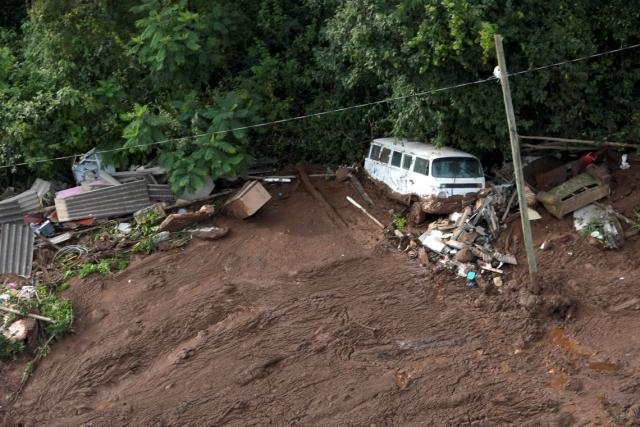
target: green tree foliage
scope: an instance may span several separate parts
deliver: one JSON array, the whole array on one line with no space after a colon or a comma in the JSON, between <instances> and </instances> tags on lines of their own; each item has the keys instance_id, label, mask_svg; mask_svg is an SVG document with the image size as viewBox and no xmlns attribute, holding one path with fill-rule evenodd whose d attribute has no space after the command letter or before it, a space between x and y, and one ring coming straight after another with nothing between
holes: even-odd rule
<instances>
[{"instance_id":1,"label":"green tree foliage","mask_svg":"<svg viewBox=\"0 0 640 427\"><path fill-rule=\"evenodd\" d=\"M638 21L638 11L627 5L625 16L612 11L614 6L589 2L545 1L531 0L520 2L481 1L418 1L384 2L372 0L343 1L325 30L331 45L321 53L344 89L356 93L366 88L375 88L385 95L400 96L464 82L481 80L491 76L494 65L493 35L498 32L504 34L510 72L517 71L615 48L639 41L632 31L620 31L620 25L602 24L598 18L616 16L618 21ZM630 95L634 87L638 89L638 51L596 60L586 61L512 78L513 99L521 133L629 137L639 128L621 109L627 103L638 105ZM389 116L396 134L416 137L477 152L504 148L507 136L500 88L496 83L485 83L393 103ZM615 85L618 89L614 98L608 95Z\"/></svg>"},{"instance_id":2,"label":"green tree foliage","mask_svg":"<svg viewBox=\"0 0 640 427\"><path fill-rule=\"evenodd\" d=\"M23 0L3 0L2 7L0 7L0 27L3 27L16 30L18 29L27 16L27 3Z\"/></svg>"},{"instance_id":3,"label":"green tree foliage","mask_svg":"<svg viewBox=\"0 0 640 427\"><path fill-rule=\"evenodd\" d=\"M10 1L0 14L0 164L28 161L33 166L0 172L3 184L69 171L69 162L35 163L40 159L81 153L92 147L121 149L108 158L123 167L159 159L169 170L175 190L190 190L206 177L242 176L255 156L276 156L286 162L302 159L334 163L359 160L370 138L390 134L459 147L477 153L507 153L508 139L499 85L494 81L305 120L234 132L225 131L253 124L422 92L454 84L489 79L496 64L492 35L502 33L511 73L640 42L637 32L640 22L640 9L631 1L506 0L302 0L147 0ZM639 50L633 50L512 77L513 100L521 132L546 135L637 140L640 135Z\"/></svg>"}]
</instances>

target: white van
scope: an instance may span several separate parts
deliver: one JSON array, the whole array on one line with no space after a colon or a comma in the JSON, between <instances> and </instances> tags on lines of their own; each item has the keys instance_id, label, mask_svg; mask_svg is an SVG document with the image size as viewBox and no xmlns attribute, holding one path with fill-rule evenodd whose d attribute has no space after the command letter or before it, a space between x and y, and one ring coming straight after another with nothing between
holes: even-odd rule
<instances>
[{"instance_id":1,"label":"white van","mask_svg":"<svg viewBox=\"0 0 640 427\"><path fill-rule=\"evenodd\" d=\"M392 138L381 138L372 141L368 154L365 160L365 169L372 178L385 184L394 193L399 196L406 196L405 200L432 196L441 199L453 196L479 192L485 185L484 174L479 160L474 156L465 152L449 148L437 148L433 145Z\"/></svg>"}]
</instances>

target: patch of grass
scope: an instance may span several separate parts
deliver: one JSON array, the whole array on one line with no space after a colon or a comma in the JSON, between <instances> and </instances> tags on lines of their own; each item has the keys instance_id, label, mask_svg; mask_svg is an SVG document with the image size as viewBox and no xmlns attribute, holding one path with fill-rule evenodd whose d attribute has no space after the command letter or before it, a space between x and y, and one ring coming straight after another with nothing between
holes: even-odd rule
<instances>
[{"instance_id":1,"label":"patch of grass","mask_svg":"<svg viewBox=\"0 0 640 427\"><path fill-rule=\"evenodd\" d=\"M392 223L395 229L402 231L406 228L407 224L407 219L403 216L399 215L395 215L392 221Z\"/></svg>"},{"instance_id":2,"label":"patch of grass","mask_svg":"<svg viewBox=\"0 0 640 427\"><path fill-rule=\"evenodd\" d=\"M133 252L150 254L155 250L155 245L153 241L153 236L145 236L138 242L132 247Z\"/></svg>"},{"instance_id":3,"label":"patch of grass","mask_svg":"<svg viewBox=\"0 0 640 427\"><path fill-rule=\"evenodd\" d=\"M93 274L100 274L104 275L123 270L127 268L129 264L129 260L117 257L112 258L105 258L95 262L81 264L76 268L65 272L64 276L65 280L72 276L77 274L81 278L85 278Z\"/></svg>"},{"instance_id":4,"label":"patch of grass","mask_svg":"<svg viewBox=\"0 0 640 427\"><path fill-rule=\"evenodd\" d=\"M56 293L60 293L70 288L70 284L68 281L64 281L66 282L59 283L55 288Z\"/></svg>"}]
</instances>

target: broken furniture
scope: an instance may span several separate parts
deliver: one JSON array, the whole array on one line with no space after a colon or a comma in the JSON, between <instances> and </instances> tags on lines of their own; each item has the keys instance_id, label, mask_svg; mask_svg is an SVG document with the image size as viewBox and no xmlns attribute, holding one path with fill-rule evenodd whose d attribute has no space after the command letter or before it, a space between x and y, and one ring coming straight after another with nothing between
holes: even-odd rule
<instances>
[{"instance_id":1,"label":"broken furniture","mask_svg":"<svg viewBox=\"0 0 640 427\"><path fill-rule=\"evenodd\" d=\"M587 172L572 178L560 185L547 192L541 192L537 194L537 198L544 206L548 211L558 218L562 218L565 215L609 195L610 189L608 182L609 176L600 168L589 166Z\"/></svg>"}]
</instances>

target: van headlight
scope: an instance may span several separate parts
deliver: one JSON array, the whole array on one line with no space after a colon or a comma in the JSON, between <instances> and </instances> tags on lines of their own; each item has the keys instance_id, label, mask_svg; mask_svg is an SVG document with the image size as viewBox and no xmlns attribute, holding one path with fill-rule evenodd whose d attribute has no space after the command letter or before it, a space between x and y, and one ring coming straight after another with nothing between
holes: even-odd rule
<instances>
[{"instance_id":1,"label":"van headlight","mask_svg":"<svg viewBox=\"0 0 640 427\"><path fill-rule=\"evenodd\" d=\"M437 193L437 197L443 199L448 197L448 195L446 191L441 191Z\"/></svg>"}]
</instances>

